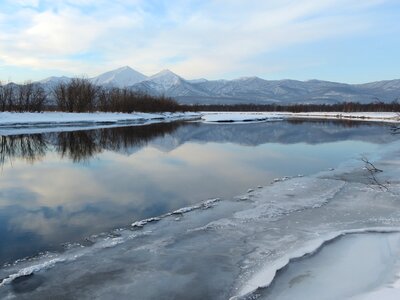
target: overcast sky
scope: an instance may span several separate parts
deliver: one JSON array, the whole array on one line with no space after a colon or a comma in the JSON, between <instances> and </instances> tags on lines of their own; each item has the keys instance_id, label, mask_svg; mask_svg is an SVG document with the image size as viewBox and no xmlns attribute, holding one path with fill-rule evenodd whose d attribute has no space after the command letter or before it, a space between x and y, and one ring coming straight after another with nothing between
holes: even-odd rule
<instances>
[{"instance_id":1,"label":"overcast sky","mask_svg":"<svg viewBox=\"0 0 400 300\"><path fill-rule=\"evenodd\" d=\"M9 81L38 80L52 75L89 76L127 65L147 75L152 74L167 68L188 79L204 77L210 79L224 78L229 79L245 76L257 76L267 79L277 79L288 78L304 80L312 78L353 83L400 78L400 0L187 0L0 0L0 80Z\"/></svg>"}]
</instances>

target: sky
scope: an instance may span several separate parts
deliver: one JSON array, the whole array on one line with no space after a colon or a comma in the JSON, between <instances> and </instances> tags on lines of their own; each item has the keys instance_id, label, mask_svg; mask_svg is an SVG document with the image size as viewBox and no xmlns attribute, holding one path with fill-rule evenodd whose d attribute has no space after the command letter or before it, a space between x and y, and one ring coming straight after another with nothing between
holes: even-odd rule
<instances>
[{"instance_id":1,"label":"sky","mask_svg":"<svg viewBox=\"0 0 400 300\"><path fill-rule=\"evenodd\" d=\"M257 76L267 79L282 79L286 78L302 80L315 79L354 83L400 78L400 0L112 0L0 0L0 80L22 82L26 80L38 80L51 76L92 76L127 65L146 75L151 75L163 69L169 69L185 78L230 79L247 76Z\"/></svg>"}]
</instances>

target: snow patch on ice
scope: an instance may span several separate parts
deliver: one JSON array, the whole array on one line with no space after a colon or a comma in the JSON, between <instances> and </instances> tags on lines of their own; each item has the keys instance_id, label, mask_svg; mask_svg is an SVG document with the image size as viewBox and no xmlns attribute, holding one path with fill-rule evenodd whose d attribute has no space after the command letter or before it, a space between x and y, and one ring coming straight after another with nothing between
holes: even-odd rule
<instances>
[{"instance_id":1,"label":"snow patch on ice","mask_svg":"<svg viewBox=\"0 0 400 300\"><path fill-rule=\"evenodd\" d=\"M229 298L232 300L242 299L251 295L260 288L265 288L269 287L275 278L278 271L284 268L293 261L313 254L320 250L324 245L337 239L340 237L351 234L372 233L400 233L400 227L373 227L371 228L367 228L350 230L346 230L330 233L308 242L302 247L292 252L287 254L278 260L267 266L257 273L244 284L236 296ZM356 298L359 299L377 299L375 298Z\"/></svg>"},{"instance_id":2,"label":"snow patch on ice","mask_svg":"<svg viewBox=\"0 0 400 300\"><path fill-rule=\"evenodd\" d=\"M245 219L272 218L280 216L284 214L309 208L316 208L325 204L337 194L345 185L345 181L327 179L307 178L296 178L288 180L280 181L268 188L255 190L238 199L245 200L244 197L251 197L251 200L255 203L255 207L235 213L234 217L238 219ZM314 195L310 195L310 190L314 190Z\"/></svg>"}]
</instances>

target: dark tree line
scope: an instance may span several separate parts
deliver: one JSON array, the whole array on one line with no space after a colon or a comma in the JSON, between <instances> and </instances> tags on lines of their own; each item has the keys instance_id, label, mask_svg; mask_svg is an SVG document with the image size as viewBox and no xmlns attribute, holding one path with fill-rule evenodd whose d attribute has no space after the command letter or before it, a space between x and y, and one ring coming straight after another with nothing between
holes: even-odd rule
<instances>
[{"instance_id":1,"label":"dark tree line","mask_svg":"<svg viewBox=\"0 0 400 300\"><path fill-rule=\"evenodd\" d=\"M56 100L56 109L60 111L73 112L92 112L96 111L111 112L121 112L130 113L135 111L142 112L173 112L182 110L182 107L175 100L161 96L151 96L144 93L137 92L124 88L105 88L97 86L86 79L80 78L75 78L68 82L60 83L54 88L53 93Z\"/></svg>"},{"instance_id":2,"label":"dark tree line","mask_svg":"<svg viewBox=\"0 0 400 300\"><path fill-rule=\"evenodd\" d=\"M183 107L174 100L163 96L151 96L144 93L132 91L126 88L104 88L93 84L90 80L83 78L74 78L67 82L60 82L47 94L41 84L29 82L19 85L11 83L5 84L0 83L0 111L29 112L52 111L75 112L92 112L96 111L111 112L124 112L128 113L135 112L171 112L182 111Z\"/></svg>"},{"instance_id":3,"label":"dark tree line","mask_svg":"<svg viewBox=\"0 0 400 300\"><path fill-rule=\"evenodd\" d=\"M26 82L25 84L19 85L11 84L11 83L4 85L0 81L0 111L13 111L22 112L26 111L35 112L43 111L45 107L47 96L42 86L38 83Z\"/></svg>"},{"instance_id":4,"label":"dark tree line","mask_svg":"<svg viewBox=\"0 0 400 300\"><path fill-rule=\"evenodd\" d=\"M95 110L95 105L96 99L98 92L98 87L93 84L88 80L81 78L74 78L69 82L62 82L57 85L53 90L54 97L56 101L56 106L57 110L67 112L86 112Z\"/></svg>"},{"instance_id":5,"label":"dark tree line","mask_svg":"<svg viewBox=\"0 0 400 300\"><path fill-rule=\"evenodd\" d=\"M395 101L388 103L378 101L371 103L363 104L356 102L348 102L333 104L298 104L288 105L266 104L246 104L224 105L201 105L185 106L185 110L200 111L227 111L225 112L234 111L249 111L260 112L264 111L271 112L291 112L295 113L304 112L400 112L400 102Z\"/></svg>"},{"instance_id":6,"label":"dark tree line","mask_svg":"<svg viewBox=\"0 0 400 300\"><path fill-rule=\"evenodd\" d=\"M135 111L146 112L170 112L183 111L184 107L180 105L173 99L162 96L151 96L147 94L126 89L113 88L111 89L100 89L97 105L97 109L100 111L111 112L123 112L130 113Z\"/></svg>"}]
</instances>

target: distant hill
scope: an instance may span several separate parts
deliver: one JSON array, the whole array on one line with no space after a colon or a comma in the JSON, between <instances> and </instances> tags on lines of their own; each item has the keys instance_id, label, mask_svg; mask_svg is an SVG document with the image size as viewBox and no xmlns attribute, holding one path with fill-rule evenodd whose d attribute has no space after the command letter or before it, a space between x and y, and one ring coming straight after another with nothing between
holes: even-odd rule
<instances>
[{"instance_id":1,"label":"distant hill","mask_svg":"<svg viewBox=\"0 0 400 300\"><path fill-rule=\"evenodd\" d=\"M149 77L127 66L104 73L90 79L93 83L106 87L125 87L136 91L140 91L155 95L163 95L174 98L180 103L191 104L223 104L254 103L259 104L266 103L289 104L299 103L310 104L331 104L341 102L353 102L368 103L380 100L386 102L390 102L400 97L400 79L374 82L363 84L349 84L316 80L300 81L287 79L283 80L267 80L257 77L247 77L231 80L209 80L205 79L187 80L169 70L164 70ZM68 81L69 77L51 77L38 82L44 85L46 90L50 91L60 81Z\"/></svg>"}]
</instances>

